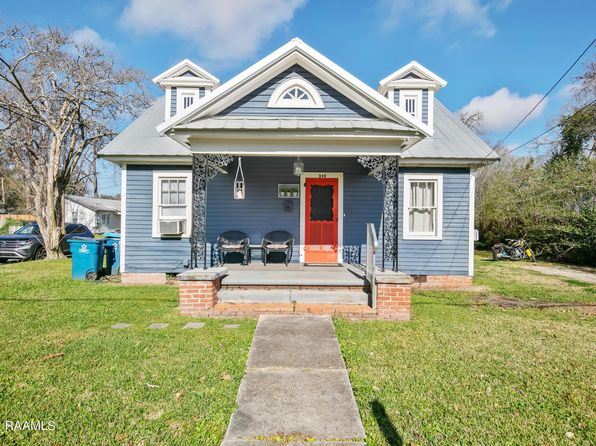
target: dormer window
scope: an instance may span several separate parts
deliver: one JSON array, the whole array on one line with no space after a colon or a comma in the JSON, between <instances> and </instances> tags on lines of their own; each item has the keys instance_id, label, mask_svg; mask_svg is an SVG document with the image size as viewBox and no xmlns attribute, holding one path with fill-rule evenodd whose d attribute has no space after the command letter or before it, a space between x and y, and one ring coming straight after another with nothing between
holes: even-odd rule
<instances>
[{"instance_id":1,"label":"dormer window","mask_svg":"<svg viewBox=\"0 0 596 446\"><path fill-rule=\"evenodd\" d=\"M416 119L421 120L422 90L401 90L400 105L405 111Z\"/></svg>"},{"instance_id":2,"label":"dormer window","mask_svg":"<svg viewBox=\"0 0 596 446\"><path fill-rule=\"evenodd\" d=\"M271 96L267 106L270 108L324 108L323 102L318 92L314 86L307 81L301 78L293 78L285 81L277 87Z\"/></svg>"},{"instance_id":3,"label":"dormer window","mask_svg":"<svg viewBox=\"0 0 596 446\"><path fill-rule=\"evenodd\" d=\"M194 97L194 94L190 95L188 94L184 94L182 95L183 101L183 109L185 109L192 105Z\"/></svg>"}]
</instances>

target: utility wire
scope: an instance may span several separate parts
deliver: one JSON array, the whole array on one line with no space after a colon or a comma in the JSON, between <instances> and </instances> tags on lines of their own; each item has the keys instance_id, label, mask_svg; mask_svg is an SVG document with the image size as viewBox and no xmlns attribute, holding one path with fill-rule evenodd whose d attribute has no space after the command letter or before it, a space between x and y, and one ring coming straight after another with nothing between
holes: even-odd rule
<instances>
[{"instance_id":1,"label":"utility wire","mask_svg":"<svg viewBox=\"0 0 596 446\"><path fill-rule=\"evenodd\" d=\"M561 123L558 123L536 136L527 141L520 145L502 154L501 156L507 155L519 149L524 147L550 132L555 129L561 126ZM574 111L573 114L580 113L584 110L596 103L596 100L595 100ZM489 156L491 152L490 151Z\"/></svg>"},{"instance_id":2,"label":"utility wire","mask_svg":"<svg viewBox=\"0 0 596 446\"><path fill-rule=\"evenodd\" d=\"M542 97L526 115L497 143L495 147L498 147L516 131L519 127L546 98L556 87L565 77L588 51L596 41L595 37L590 43L575 60L572 64L563 74Z\"/></svg>"}]
</instances>

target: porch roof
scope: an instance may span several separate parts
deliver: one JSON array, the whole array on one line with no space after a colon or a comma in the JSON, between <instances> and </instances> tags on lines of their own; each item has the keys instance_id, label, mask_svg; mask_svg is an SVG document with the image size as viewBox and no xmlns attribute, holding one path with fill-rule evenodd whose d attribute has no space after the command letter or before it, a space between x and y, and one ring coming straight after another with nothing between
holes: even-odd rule
<instances>
[{"instance_id":1,"label":"porch roof","mask_svg":"<svg viewBox=\"0 0 596 446\"><path fill-rule=\"evenodd\" d=\"M377 130L406 132L411 131L411 129L396 122L382 119L362 118L349 118L287 117L237 116L226 116L224 117L211 117L194 121L183 126L184 130L218 130L222 129L229 130L264 130L309 129L352 130Z\"/></svg>"}]
</instances>

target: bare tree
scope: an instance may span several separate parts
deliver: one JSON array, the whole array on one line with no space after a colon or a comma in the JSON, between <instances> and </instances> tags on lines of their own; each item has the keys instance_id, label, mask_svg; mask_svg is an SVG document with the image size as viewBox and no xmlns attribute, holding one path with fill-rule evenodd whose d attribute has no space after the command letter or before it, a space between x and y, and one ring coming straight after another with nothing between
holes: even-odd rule
<instances>
[{"instance_id":1,"label":"bare tree","mask_svg":"<svg viewBox=\"0 0 596 446\"><path fill-rule=\"evenodd\" d=\"M23 179L33 199L33 213L36 215L49 259L61 256L60 245L64 231L64 196L80 181L88 181L89 169L88 160L93 159L99 148L115 135L118 123L136 114L150 102L144 88L145 75L135 69L119 65L99 48L74 42L68 34L56 28L44 29L33 27L11 26L0 31L0 151L12 164Z\"/></svg>"},{"instance_id":2,"label":"bare tree","mask_svg":"<svg viewBox=\"0 0 596 446\"><path fill-rule=\"evenodd\" d=\"M461 122L473 131L478 134L483 134L482 125L483 117L482 112L478 111L474 112L459 112L458 116Z\"/></svg>"}]
</instances>

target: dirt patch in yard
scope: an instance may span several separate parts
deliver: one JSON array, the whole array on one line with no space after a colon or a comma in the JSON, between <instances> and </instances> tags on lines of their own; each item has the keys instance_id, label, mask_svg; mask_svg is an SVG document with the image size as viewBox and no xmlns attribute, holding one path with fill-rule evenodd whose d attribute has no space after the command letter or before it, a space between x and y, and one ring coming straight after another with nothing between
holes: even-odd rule
<instances>
[{"instance_id":1,"label":"dirt patch in yard","mask_svg":"<svg viewBox=\"0 0 596 446\"><path fill-rule=\"evenodd\" d=\"M536 301L523 301L497 296L483 296L476 299L477 304L484 305L493 305L508 309L524 308L547 309L566 309L579 311L586 314L592 315L596 315L596 304L570 303L548 303Z\"/></svg>"},{"instance_id":2,"label":"dirt patch in yard","mask_svg":"<svg viewBox=\"0 0 596 446\"><path fill-rule=\"evenodd\" d=\"M568 278L593 284L596 284L596 273L591 271L577 269L566 267L553 266L535 265L525 265L520 268L536 271L548 275L562 276Z\"/></svg>"}]
</instances>

